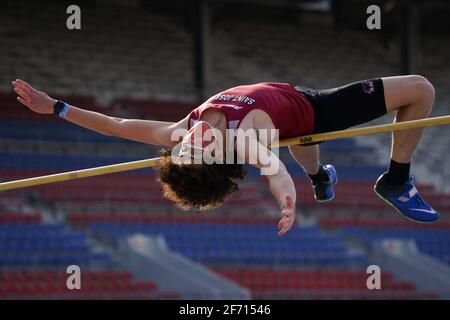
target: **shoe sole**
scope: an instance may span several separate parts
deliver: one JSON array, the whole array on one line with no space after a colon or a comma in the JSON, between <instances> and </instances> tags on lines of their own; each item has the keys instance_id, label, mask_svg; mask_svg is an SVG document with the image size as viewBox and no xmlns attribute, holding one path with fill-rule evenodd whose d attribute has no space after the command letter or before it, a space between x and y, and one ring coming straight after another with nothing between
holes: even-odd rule
<instances>
[{"instance_id":1,"label":"shoe sole","mask_svg":"<svg viewBox=\"0 0 450 320\"><path fill-rule=\"evenodd\" d=\"M375 194L382 200L397 211L402 217L410 221L417 223L427 224L431 224L436 222L440 219L438 219L435 221L425 222L412 219L406 216L396 207L390 202L386 199L380 194L376 191L375 187L375 185L373 189Z\"/></svg>"},{"instance_id":2,"label":"shoe sole","mask_svg":"<svg viewBox=\"0 0 450 320\"><path fill-rule=\"evenodd\" d=\"M334 197L327 199L323 200L319 200L316 198L315 197L316 202L320 203L324 203L332 201L335 197L334 193L333 196Z\"/></svg>"}]
</instances>

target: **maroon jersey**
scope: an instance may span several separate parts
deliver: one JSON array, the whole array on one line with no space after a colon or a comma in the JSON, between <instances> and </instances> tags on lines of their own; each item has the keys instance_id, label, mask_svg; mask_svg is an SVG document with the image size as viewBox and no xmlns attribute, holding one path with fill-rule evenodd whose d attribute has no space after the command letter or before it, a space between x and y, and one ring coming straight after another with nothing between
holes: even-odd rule
<instances>
[{"instance_id":1,"label":"maroon jersey","mask_svg":"<svg viewBox=\"0 0 450 320\"><path fill-rule=\"evenodd\" d=\"M255 109L259 109L265 111L270 117L276 129L279 129L279 138L281 139L305 135L313 133L314 127L314 114L312 106L308 100L290 84L265 82L251 85L245 85L232 88L224 91L211 97L201 105L189 113L189 128L199 120L203 111L209 108L213 108L220 109L224 114L227 120L227 129L235 129L239 128L240 123L249 112Z\"/></svg>"}]
</instances>

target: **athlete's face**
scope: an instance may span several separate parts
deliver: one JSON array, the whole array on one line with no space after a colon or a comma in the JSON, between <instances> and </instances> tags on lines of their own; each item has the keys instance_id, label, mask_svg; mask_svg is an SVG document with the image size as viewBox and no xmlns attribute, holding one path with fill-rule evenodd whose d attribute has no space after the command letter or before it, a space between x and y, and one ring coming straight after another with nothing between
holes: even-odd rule
<instances>
[{"instance_id":1,"label":"athlete's face","mask_svg":"<svg viewBox=\"0 0 450 320\"><path fill-rule=\"evenodd\" d=\"M200 121L193 125L181 142L181 148L178 154L178 160L183 163L196 164L201 164L205 163L210 164L214 162L214 159L223 159L223 155L220 138L218 140L218 132L205 121Z\"/></svg>"}]
</instances>

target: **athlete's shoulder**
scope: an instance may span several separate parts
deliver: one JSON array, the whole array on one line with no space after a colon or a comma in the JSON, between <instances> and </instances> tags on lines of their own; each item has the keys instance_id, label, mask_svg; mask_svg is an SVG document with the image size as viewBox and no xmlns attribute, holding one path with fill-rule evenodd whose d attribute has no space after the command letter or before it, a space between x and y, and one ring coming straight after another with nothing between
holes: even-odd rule
<instances>
[{"instance_id":1,"label":"athlete's shoulder","mask_svg":"<svg viewBox=\"0 0 450 320\"><path fill-rule=\"evenodd\" d=\"M244 88L257 87L278 87L291 86L291 84L284 82L280 82L266 81L264 82L260 82L249 84L245 84L231 88L230 89Z\"/></svg>"}]
</instances>

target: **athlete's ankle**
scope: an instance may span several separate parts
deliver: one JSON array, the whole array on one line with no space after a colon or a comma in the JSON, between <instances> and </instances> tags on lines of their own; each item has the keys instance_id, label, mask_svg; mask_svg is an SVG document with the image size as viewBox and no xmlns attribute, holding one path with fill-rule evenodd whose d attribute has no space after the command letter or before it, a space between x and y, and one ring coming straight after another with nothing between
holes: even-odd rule
<instances>
[{"instance_id":1,"label":"athlete's ankle","mask_svg":"<svg viewBox=\"0 0 450 320\"><path fill-rule=\"evenodd\" d=\"M323 165L320 165L317 173L313 175L312 174L308 174L308 175L311 180L313 184L313 185L322 184L329 181L329 176L325 169Z\"/></svg>"},{"instance_id":2,"label":"athlete's ankle","mask_svg":"<svg viewBox=\"0 0 450 320\"><path fill-rule=\"evenodd\" d=\"M386 175L386 182L391 185L402 185L409 179L410 169L410 162L408 163L400 163L395 161L391 159L389 169Z\"/></svg>"}]
</instances>

